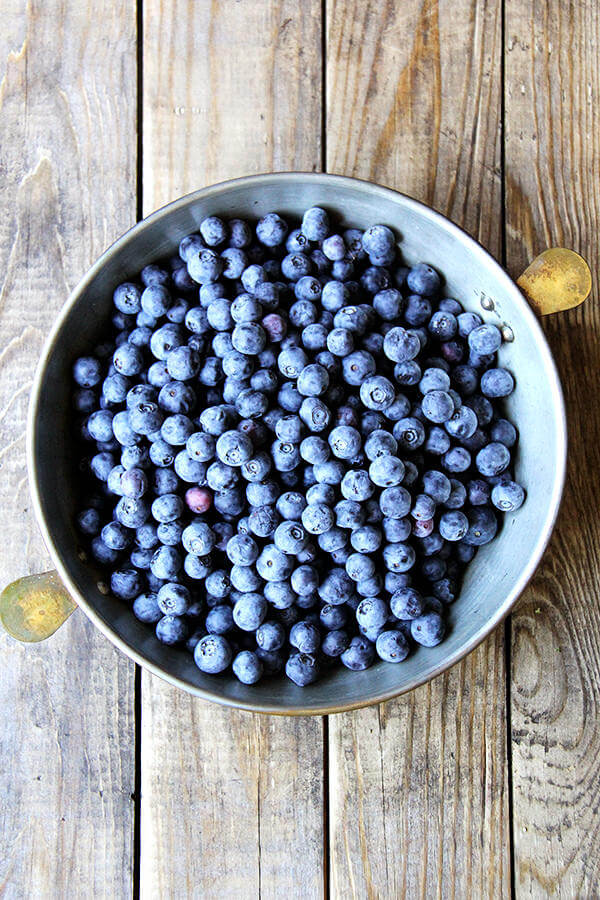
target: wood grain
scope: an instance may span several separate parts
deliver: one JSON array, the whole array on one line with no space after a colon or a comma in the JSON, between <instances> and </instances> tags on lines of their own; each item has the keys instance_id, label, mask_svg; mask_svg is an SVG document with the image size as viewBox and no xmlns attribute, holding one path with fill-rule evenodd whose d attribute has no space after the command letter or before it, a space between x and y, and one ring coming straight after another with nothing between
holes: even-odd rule
<instances>
[{"instance_id":1,"label":"wood grain","mask_svg":"<svg viewBox=\"0 0 600 900\"><path fill-rule=\"evenodd\" d=\"M510 862L506 749L505 667L503 633L501 628L464 662L428 685L380 707L330 718L331 877L333 897L358 897L506 896L510 891ZM498 256L501 248L500 108L501 90L501 2L385 2L377 5L329 0L327 7L327 157L329 170L375 180L416 196L459 222Z\"/></svg>"},{"instance_id":2,"label":"wood grain","mask_svg":"<svg viewBox=\"0 0 600 900\"><path fill-rule=\"evenodd\" d=\"M142 730L141 897L322 897L324 890L323 722L319 719L282 719L261 717L204 704L144 674ZM216 180L272 169L320 168L321 65L320 3L261 0L163 3L147 0L144 10L144 209L148 211L183 193Z\"/></svg>"},{"instance_id":3,"label":"wood grain","mask_svg":"<svg viewBox=\"0 0 600 900\"><path fill-rule=\"evenodd\" d=\"M8 0L3 6L0 42L0 361L0 491L3 513L0 523L1 586L18 576L49 568L49 561L33 518L28 492L25 459L26 406L34 367L51 324L68 293L98 254L135 219L135 19L129 4L73 2L39 5ZM0 857L0 892L6 897L126 897L132 892L133 791L134 781L133 667L77 611L59 633L42 645L23 646L1 635L0 718L0 829L3 851Z\"/></svg>"},{"instance_id":4,"label":"wood grain","mask_svg":"<svg viewBox=\"0 0 600 900\"><path fill-rule=\"evenodd\" d=\"M544 323L562 377L569 420L570 441L567 486L559 521L548 554L513 618L512 657L512 742L514 810L515 879L518 896L596 897L600 880L599 768L600 634L599 584L600 532L598 527L600 451L600 410L596 401L600 387L597 291L582 307L547 319ZM506 96L507 258L512 273L517 276L531 258L550 245L563 245L580 251L596 274L600 263L597 237L600 224L600 75L600 10L594 1L523 4L510 0L506 7Z\"/></svg>"}]
</instances>

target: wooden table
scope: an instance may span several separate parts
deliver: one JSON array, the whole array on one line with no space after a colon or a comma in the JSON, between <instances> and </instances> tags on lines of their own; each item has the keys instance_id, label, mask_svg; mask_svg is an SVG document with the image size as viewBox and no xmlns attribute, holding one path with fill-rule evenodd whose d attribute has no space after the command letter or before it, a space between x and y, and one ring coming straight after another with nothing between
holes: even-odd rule
<instances>
[{"instance_id":1,"label":"wooden table","mask_svg":"<svg viewBox=\"0 0 600 900\"><path fill-rule=\"evenodd\" d=\"M550 550L508 624L450 672L407 696L375 708L323 719L270 719L201 703L140 671L78 613L48 643L27 648L1 636L0 890L6 898L186 898L449 897L593 897L600 891L600 607L598 602L600 475L600 325L594 297L586 305L545 324L564 382L570 421L570 468L564 504ZM138 218L183 193L232 176L274 170L326 170L373 180L416 196L461 224L517 275L538 251L556 242L579 250L597 270L600 209L600 11L596 0L212 0L120 0L4 1L0 37L0 443L2 583L49 565L30 509L24 453L26 408L33 367L51 323L71 289L95 257Z\"/></svg>"}]
</instances>

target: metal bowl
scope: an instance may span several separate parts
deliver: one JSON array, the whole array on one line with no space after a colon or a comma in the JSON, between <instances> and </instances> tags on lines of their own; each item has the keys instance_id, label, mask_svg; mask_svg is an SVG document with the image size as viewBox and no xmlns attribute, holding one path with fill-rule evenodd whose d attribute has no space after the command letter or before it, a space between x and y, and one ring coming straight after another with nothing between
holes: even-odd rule
<instances>
[{"instance_id":1,"label":"metal bowl","mask_svg":"<svg viewBox=\"0 0 600 900\"><path fill-rule=\"evenodd\" d=\"M395 191L349 178L322 174L286 173L248 177L212 186L175 201L136 225L104 253L79 284L62 311L43 352L34 382L28 429L28 463L35 510L46 543L66 589L95 625L124 653L160 677L204 699L261 712L285 714L324 714L381 702L418 686L449 668L471 651L507 614L532 575L547 545L558 510L565 476L566 432L564 404L556 368L541 328L516 284L482 247L449 220L416 201ZM426 260L445 275L447 296L458 298L466 309L476 311L505 329L507 340L500 352L500 361L516 375L517 389L506 405L521 434L515 472L528 491L527 503L516 514L506 515L498 539L481 549L467 571L460 597L449 610L449 633L442 644L432 649L420 648L399 665L380 663L360 673L339 669L303 690L283 677L246 687L230 676L211 677L200 673L188 652L159 644L151 628L136 620L128 606L99 590L102 572L82 557L73 518L78 505L74 475L75 462L70 441L70 368L75 357L88 351L101 335L109 317L114 287L152 261L175 252L181 237L195 230L206 215L258 217L272 209L297 218L306 207L317 204L335 211L346 222L363 228L377 222L389 224L399 235L402 255L409 264Z\"/></svg>"}]
</instances>

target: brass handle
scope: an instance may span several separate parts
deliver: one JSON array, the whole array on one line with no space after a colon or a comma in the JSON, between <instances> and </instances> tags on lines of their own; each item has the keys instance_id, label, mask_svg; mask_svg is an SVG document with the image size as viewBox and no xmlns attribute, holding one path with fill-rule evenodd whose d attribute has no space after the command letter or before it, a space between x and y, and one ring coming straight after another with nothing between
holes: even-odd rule
<instances>
[{"instance_id":1,"label":"brass handle","mask_svg":"<svg viewBox=\"0 0 600 900\"><path fill-rule=\"evenodd\" d=\"M23 642L38 642L50 637L66 620L77 607L63 585L56 571L22 577L5 588L0 595L0 621L5 630L14 638Z\"/></svg>"},{"instance_id":2,"label":"brass handle","mask_svg":"<svg viewBox=\"0 0 600 900\"><path fill-rule=\"evenodd\" d=\"M517 282L535 312L542 316L574 308L584 302L591 292L592 278L590 269L586 261L574 251L564 248L549 248L536 257L519 278Z\"/></svg>"}]
</instances>

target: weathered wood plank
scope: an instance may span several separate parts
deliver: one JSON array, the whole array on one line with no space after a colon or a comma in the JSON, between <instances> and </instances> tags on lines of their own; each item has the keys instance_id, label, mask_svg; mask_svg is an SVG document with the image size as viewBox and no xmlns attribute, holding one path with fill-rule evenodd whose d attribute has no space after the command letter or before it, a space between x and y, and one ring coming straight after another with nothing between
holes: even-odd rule
<instances>
[{"instance_id":1,"label":"weathered wood plank","mask_svg":"<svg viewBox=\"0 0 600 900\"><path fill-rule=\"evenodd\" d=\"M600 732L597 709L600 698L600 622L598 611L600 532L598 527L600 450L600 409L595 401L600 385L597 292L582 307L544 321L563 381L570 429L569 467L565 499L549 552L512 619L512 741L514 812L515 880L518 896L590 897L597 894L600 877L600 820L598 814ZM506 7L506 104L507 254L510 271L516 276L539 251L556 243L581 251L596 274L600 263L597 237L600 224L600 116L597 103L600 92L600 10L596 2L521 3L509 0Z\"/></svg>"},{"instance_id":2,"label":"weathered wood plank","mask_svg":"<svg viewBox=\"0 0 600 900\"><path fill-rule=\"evenodd\" d=\"M69 292L97 255L135 219L136 39L135 15L129 3L26 4L12 0L4 4L0 40L0 210L0 491L3 513L0 523L1 586L23 573L47 570L49 562L30 509L25 462L26 405L34 367L50 325ZM133 863L134 722L133 717L134 667L107 642L80 613L75 613L61 631L43 645L23 646L1 635L0 718L0 828L3 849L0 860L0 889L5 897L130 897Z\"/></svg>"},{"instance_id":3,"label":"weathered wood plank","mask_svg":"<svg viewBox=\"0 0 600 900\"><path fill-rule=\"evenodd\" d=\"M143 897L321 897L324 885L323 832L323 726L321 720L265 718L201 703L151 677L143 675L141 892ZM320 168L321 66L320 2L313 0L300 5L286 0L163 3L147 0L144 10L144 207L147 212L171 199L204 184L239 175L275 169Z\"/></svg>"},{"instance_id":4,"label":"weathered wood plank","mask_svg":"<svg viewBox=\"0 0 600 900\"><path fill-rule=\"evenodd\" d=\"M501 628L485 644L447 674L411 694L380 707L330 718L331 877L334 897L505 896L510 890L510 870L505 718L505 669L503 635ZM371 179L397 188L424 200L464 226L494 253L500 253L501 191L500 167L501 3L463 0L454 3L416 2L370 4L327 0L327 141L329 170Z\"/></svg>"}]
</instances>

